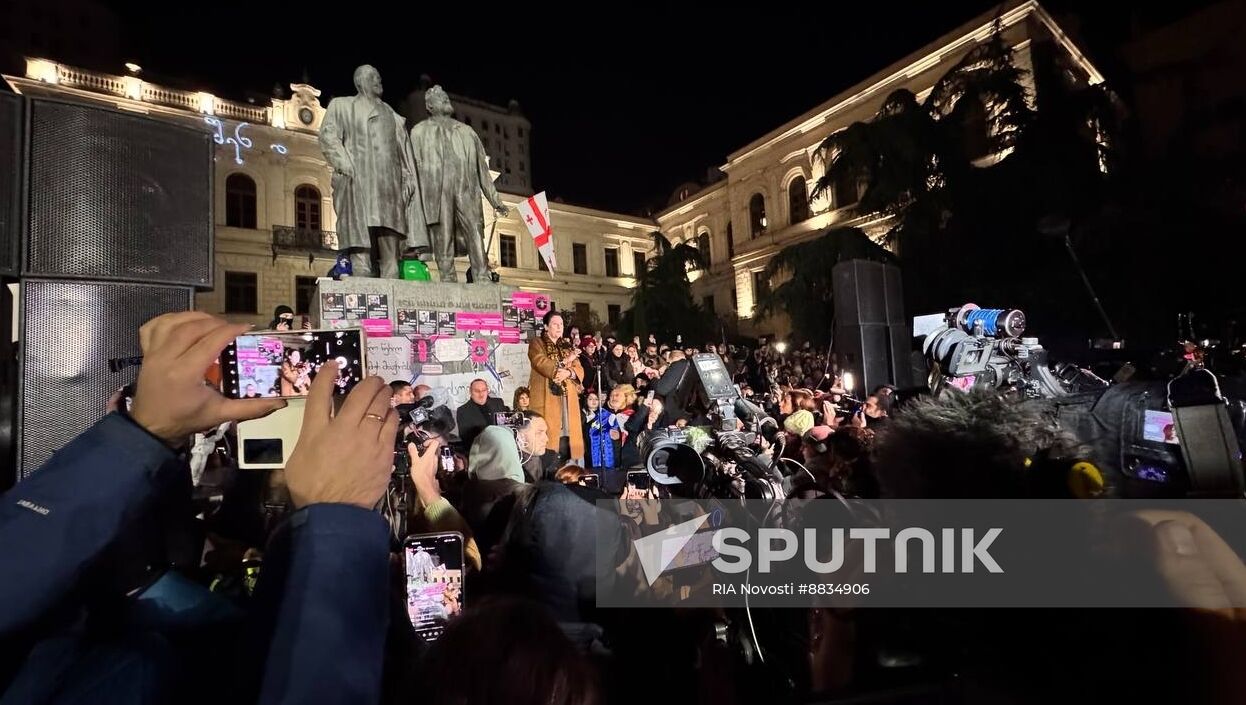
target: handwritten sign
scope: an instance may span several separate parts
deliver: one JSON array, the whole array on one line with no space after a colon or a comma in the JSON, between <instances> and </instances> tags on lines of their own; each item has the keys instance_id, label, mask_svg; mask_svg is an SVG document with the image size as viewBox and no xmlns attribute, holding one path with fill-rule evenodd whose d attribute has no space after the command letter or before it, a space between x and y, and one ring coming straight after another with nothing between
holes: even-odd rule
<instances>
[{"instance_id":1,"label":"handwritten sign","mask_svg":"<svg viewBox=\"0 0 1246 705\"><path fill-rule=\"evenodd\" d=\"M367 374L374 376L378 376L389 382L397 380L410 381L412 369L412 352L411 341L403 337L368 337L367 342Z\"/></svg>"},{"instance_id":2,"label":"handwritten sign","mask_svg":"<svg viewBox=\"0 0 1246 705\"><path fill-rule=\"evenodd\" d=\"M441 363L460 361L466 359L469 355L469 343L466 339L460 338L439 338L434 343L434 355Z\"/></svg>"},{"instance_id":3,"label":"handwritten sign","mask_svg":"<svg viewBox=\"0 0 1246 705\"><path fill-rule=\"evenodd\" d=\"M512 393L517 387L529 385L531 367L528 357L528 344L502 343L497 346L494 352L494 366L502 380L502 384L507 392Z\"/></svg>"}]
</instances>

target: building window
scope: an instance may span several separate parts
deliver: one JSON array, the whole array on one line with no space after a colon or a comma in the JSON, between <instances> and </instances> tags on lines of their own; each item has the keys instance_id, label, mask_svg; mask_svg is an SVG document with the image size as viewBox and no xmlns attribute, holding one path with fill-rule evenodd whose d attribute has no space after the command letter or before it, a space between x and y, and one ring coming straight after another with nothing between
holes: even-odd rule
<instances>
[{"instance_id":1,"label":"building window","mask_svg":"<svg viewBox=\"0 0 1246 705\"><path fill-rule=\"evenodd\" d=\"M295 225L297 230L312 230L319 231L321 227L321 194L315 186L304 184L295 189Z\"/></svg>"},{"instance_id":2,"label":"building window","mask_svg":"<svg viewBox=\"0 0 1246 705\"><path fill-rule=\"evenodd\" d=\"M225 272L225 296L224 313L257 314L257 295L258 289L257 274L249 272Z\"/></svg>"},{"instance_id":3,"label":"building window","mask_svg":"<svg viewBox=\"0 0 1246 705\"><path fill-rule=\"evenodd\" d=\"M765 203L763 195L759 193L752 196L749 203L750 229L750 236L753 238L760 236L764 231L767 225L765 209Z\"/></svg>"},{"instance_id":4,"label":"building window","mask_svg":"<svg viewBox=\"0 0 1246 705\"><path fill-rule=\"evenodd\" d=\"M547 263L538 250L537 255L538 264L538 268L542 271L549 271L548 268Z\"/></svg>"},{"instance_id":5,"label":"building window","mask_svg":"<svg viewBox=\"0 0 1246 705\"><path fill-rule=\"evenodd\" d=\"M503 131L503 138L509 140L509 128L504 128Z\"/></svg>"},{"instance_id":6,"label":"building window","mask_svg":"<svg viewBox=\"0 0 1246 705\"><path fill-rule=\"evenodd\" d=\"M606 248L604 252L605 262L605 275L608 277L619 277L619 253L618 248Z\"/></svg>"},{"instance_id":7,"label":"building window","mask_svg":"<svg viewBox=\"0 0 1246 705\"><path fill-rule=\"evenodd\" d=\"M837 209L848 207L856 203L859 199L859 185L856 176L852 174L839 174L833 183L834 201L834 207Z\"/></svg>"},{"instance_id":8,"label":"building window","mask_svg":"<svg viewBox=\"0 0 1246 705\"><path fill-rule=\"evenodd\" d=\"M755 306L770 293L770 281L764 271L755 271L752 273L753 287L753 298Z\"/></svg>"},{"instance_id":9,"label":"building window","mask_svg":"<svg viewBox=\"0 0 1246 705\"><path fill-rule=\"evenodd\" d=\"M633 255L634 277L640 278L647 268L647 262L645 253L641 252L633 251Z\"/></svg>"},{"instance_id":10,"label":"building window","mask_svg":"<svg viewBox=\"0 0 1246 705\"><path fill-rule=\"evenodd\" d=\"M575 303L574 320L571 325L577 325L582 331L586 331L590 328L591 310L589 303Z\"/></svg>"},{"instance_id":11,"label":"building window","mask_svg":"<svg viewBox=\"0 0 1246 705\"><path fill-rule=\"evenodd\" d=\"M295 311L297 315L310 314L315 298L317 291L317 277L309 276L295 276Z\"/></svg>"},{"instance_id":12,"label":"building window","mask_svg":"<svg viewBox=\"0 0 1246 705\"><path fill-rule=\"evenodd\" d=\"M704 311L712 316L716 314L714 296L712 295L703 296L702 307Z\"/></svg>"},{"instance_id":13,"label":"building window","mask_svg":"<svg viewBox=\"0 0 1246 705\"><path fill-rule=\"evenodd\" d=\"M712 262L711 258L710 235L708 232L704 232L697 236L697 246L699 250L705 266L709 267Z\"/></svg>"},{"instance_id":14,"label":"building window","mask_svg":"<svg viewBox=\"0 0 1246 705\"><path fill-rule=\"evenodd\" d=\"M500 264L504 267L517 267L517 245L515 236L504 234L500 236Z\"/></svg>"},{"instance_id":15,"label":"building window","mask_svg":"<svg viewBox=\"0 0 1246 705\"><path fill-rule=\"evenodd\" d=\"M497 123L495 123L495 134L501 134L501 125Z\"/></svg>"},{"instance_id":16,"label":"building window","mask_svg":"<svg viewBox=\"0 0 1246 705\"><path fill-rule=\"evenodd\" d=\"M584 275L588 274L587 259L587 245L580 243L573 243L573 270L575 274Z\"/></svg>"},{"instance_id":17,"label":"building window","mask_svg":"<svg viewBox=\"0 0 1246 705\"><path fill-rule=\"evenodd\" d=\"M729 221L726 227L727 250L729 259L734 258L735 254L734 244L733 229L732 223Z\"/></svg>"},{"instance_id":18,"label":"building window","mask_svg":"<svg viewBox=\"0 0 1246 705\"><path fill-rule=\"evenodd\" d=\"M732 311L738 311L738 290L733 287L731 292L732 296Z\"/></svg>"},{"instance_id":19,"label":"building window","mask_svg":"<svg viewBox=\"0 0 1246 705\"><path fill-rule=\"evenodd\" d=\"M255 182L248 175L236 173L226 177L226 226L231 227L253 229L257 228L257 191Z\"/></svg>"},{"instance_id":20,"label":"building window","mask_svg":"<svg viewBox=\"0 0 1246 705\"><path fill-rule=\"evenodd\" d=\"M618 325L621 318L621 306L617 304L607 304L607 321L609 326L613 327Z\"/></svg>"},{"instance_id":21,"label":"building window","mask_svg":"<svg viewBox=\"0 0 1246 705\"><path fill-rule=\"evenodd\" d=\"M519 162L519 170L520 172L524 172L526 170L525 166L525 162L521 159Z\"/></svg>"},{"instance_id":22,"label":"building window","mask_svg":"<svg viewBox=\"0 0 1246 705\"><path fill-rule=\"evenodd\" d=\"M806 180L802 177L797 177L789 184L789 204L790 224L796 224L805 221L810 217Z\"/></svg>"}]
</instances>

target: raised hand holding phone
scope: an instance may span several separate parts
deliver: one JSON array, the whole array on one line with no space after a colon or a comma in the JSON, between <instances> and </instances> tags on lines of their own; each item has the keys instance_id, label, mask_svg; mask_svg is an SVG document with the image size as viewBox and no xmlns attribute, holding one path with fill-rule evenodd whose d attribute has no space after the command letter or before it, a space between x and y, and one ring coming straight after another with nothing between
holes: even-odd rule
<instances>
[{"instance_id":1,"label":"raised hand holding phone","mask_svg":"<svg viewBox=\"0 0 1246 705\"><path fill-rule=\"evenodd\" d=\"M390 405L391 390L381 377L367 377L349 393L337 414L333 414L333 392L339 371L336 361L324 363L313 383L305 405L303 425L299 440L287 463L285 474L292 501L297 508L317 503L338 503L373 509L388 486L393 463L392 452L399 421L397 414Z\"/></svg>"},{"instance_id":2,"label":"raised hand holding phone","mask_svg":"<svg viewBox=\"0 0 1246 705\"><path fill-rule=\"evenodd\" d=\"M204 372L235 337L249 329L249 325L230 324L223 320L202 312L182 312L162 315L147 322L139 330L140 343L144 356L130 413L135 422L173 447L180 447L194 433L214 428L226 421L239 421L261 418L287 405L284 400L256 400L226 399L220 392L204 383Z\"/></svg>"}]
</instances>

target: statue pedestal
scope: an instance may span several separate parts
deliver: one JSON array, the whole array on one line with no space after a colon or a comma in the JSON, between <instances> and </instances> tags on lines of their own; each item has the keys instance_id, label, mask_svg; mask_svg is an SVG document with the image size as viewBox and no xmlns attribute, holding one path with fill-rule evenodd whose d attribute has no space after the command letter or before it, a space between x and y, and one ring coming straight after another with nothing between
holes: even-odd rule
<instances>
[{"instance_id":1,"label":"statue pedestal","mask_svg":"<svg viewBox=\"0 0 1246 705\"><path fill-rule=\"evenodd\" d=\"M504 309L517 289L512 286L494 283L449 283L349 277L340 281L319 279L316 307L318 328L363 327L373 336L413 334L462 336L459 331L519 329L519 316L504 316ZM466 322L460 327L460 317ZM384 331L388 321L389 332Z\"/></svg>"},{"instance_id":2,"label":"statue pedestal","mask_svg":"<svg viewBox=\"0 0 1246 705\"><path fill-rule=\"evenodd\" d=\"M486 381L493 395L502 398L508 406L515 388L528 384L530 368L527 358L527 340L535 333L537 322L550 305L548 297L501 284L421 282L367 278L350 278L340 281L320 279L315 306L318 328L362 328L367 331L367 374L383 377L386 381L403 380L429 385L437 405L445 405L453 411L468 399L470 383L477 378Z\"/></svg>"}]
</instances>

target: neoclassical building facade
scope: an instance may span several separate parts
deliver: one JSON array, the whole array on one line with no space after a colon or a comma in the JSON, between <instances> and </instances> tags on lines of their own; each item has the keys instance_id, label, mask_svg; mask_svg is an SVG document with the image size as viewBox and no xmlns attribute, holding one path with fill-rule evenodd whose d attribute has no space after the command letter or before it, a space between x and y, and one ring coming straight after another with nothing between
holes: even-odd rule
<instances>
[{"instance_id":1,"label":"neoclassical building facade","mask_svg":"<svg viewBox=\"0 0 1246 705\"><path fill-rule=\"evenodd\" d=\"M709 185L690 184L679 188L668 207L649 219L558 203L550 203L558 270L552 277L545 269L516 210L493 225L491 209L486 209L486 231L495 231L488 255L505 282L549 294L559 307L574 311L582 327L594 319L608 326L627 308L638 271L653 249L648 233L659 228L672 240L698 245L710 266L692 274L694 295L705 309L745 335L786 335L788 323L780 317L756 321L753 308L759 291L772 284L762 273L770 259L786 246L816 237L835 226L853 225L875 235L886 229L885 220L856 210L860 184L842 182L817 199L810 199L811 188L826 170L818 147L827 136L872 116L890 92L905 87L923 100L939 77L999 28L1019 67L1030 68L1036 59L1057 61L1072 80L1095 84L1104 79L1038 2L1028 0L980 16L731 153L719 168L724 177ZM316 139L327 102L313 85L292 84L289 97L273 98L268 105L226 101L209 93L173 89L146 82L140 72L112 75L86 71L40 58L31 58L23 76L4 76L11 88L21 94L86 101L210 131L215 140L215 287L196 295L198 308L240 321L266 324L276 306L286 304L303 313L310 307L316 279L332 267L336 220L330 194L330 171ZM505 131L522 140L524 157L531 125L517 113ZM523 197L504 194L503 199L512 206ZM490 156L498 176L499 155ZM1007 156L987 155L983 164Z\"/></svg>"}]
</instances>

